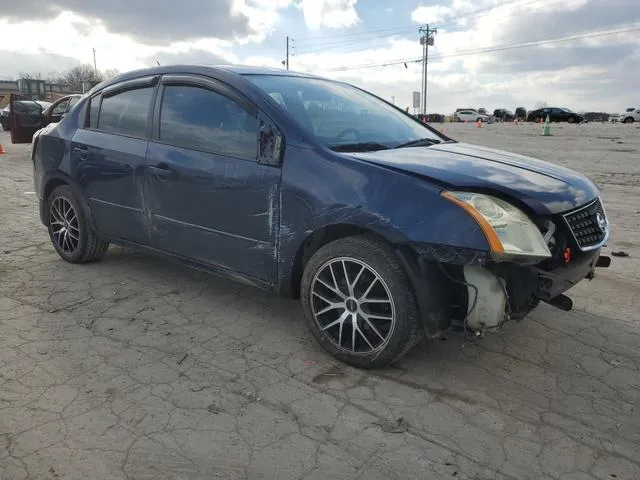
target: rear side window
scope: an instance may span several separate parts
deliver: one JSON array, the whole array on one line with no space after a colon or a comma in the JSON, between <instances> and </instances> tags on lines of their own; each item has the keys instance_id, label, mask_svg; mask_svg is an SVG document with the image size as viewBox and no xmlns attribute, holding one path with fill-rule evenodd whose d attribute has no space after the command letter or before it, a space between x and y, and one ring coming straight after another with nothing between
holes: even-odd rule
<instances>
[{"instance_id":1,"label":"rear side window","mask_svg":"<svg viewBox=\"0 0 640 480\"><path fill-rule=\"evenodd\" d=\"M136 137L147 137L148 133L149 117L149 113L152 96L154 91L153 87L148 87L125 91L105 98L103 97L96 129L106 132Z\"/></svg>"},{"instance_id":2,"label":"rear side window","mask_svg":"<svg viewBox=\"0 0 640 480\"><path fill-rule=\"evenodd\" d=\"M192 149L205 151L238 158L253 160L257 160L257 142L258 134L257 117L253 116L233 100L225 96L207 89L193 86L166 86L164 90L160 118L160 140L165 143Z\"/></svg>"}]
</instances>

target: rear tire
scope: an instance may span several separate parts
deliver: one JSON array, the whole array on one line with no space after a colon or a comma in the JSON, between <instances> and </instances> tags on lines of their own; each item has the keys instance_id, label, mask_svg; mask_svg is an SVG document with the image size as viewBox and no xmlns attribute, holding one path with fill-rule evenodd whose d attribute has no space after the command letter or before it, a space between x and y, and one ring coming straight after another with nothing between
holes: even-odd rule
<instances>
[{"instance_id":1,"label":"rear tire","mask_svg":"<svg viewBox=\"0 0 640 480\"><path fill-rule=\"evenodd\" d=\"M311 257L304 270L301 283L301 302L307 323L316 339L325 350L340 361L359 368L380 368L395 363L412 349L419 342L421 334L415 297L405 272L398 262L393 251L387 244L368 235L342 238L323 246Z\"/></svg>"},{"instance_id":2,"label":"rear tire","mask_svg":"<svg viewBox=\"0 0 640 480\"><path fill-rule=\"evenodd\" d=\"M634 118L632 117L629 117L625 118L625 119L623 123L632 123L634 122Z\"/></svg>"},{"instance_id":3,"label":"rear tire","mask_svg":"<svg viewBox=\"0 0 640 480\"><path fill-rule=\"evenodd\" d=\"M85 263L98 260L102 257L109 247L109 242L100 238L98 234L88 220L85 213L88 210L76 196L70 186L64 185L54 189L47 201L47 223L50 239L57 253L66 261L72 263Z\"/></svg>"}]
</instances>

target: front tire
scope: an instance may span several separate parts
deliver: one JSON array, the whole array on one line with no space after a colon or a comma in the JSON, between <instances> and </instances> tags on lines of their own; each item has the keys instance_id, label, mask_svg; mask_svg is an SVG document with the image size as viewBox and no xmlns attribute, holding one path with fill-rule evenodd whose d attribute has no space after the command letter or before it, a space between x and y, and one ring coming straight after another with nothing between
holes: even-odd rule
<instances>
[{"instance_id":1,"label":"front tire","mask_svg":"<svg viewBox=\"0 0 640 480\"><path fill-rule=\"evenodd\" d=\"M101 239L86 217L85 210L82 206L81 201L77 199L72 189L66 185L55 188L48 198L47 207L47 223L50 239L57 253L66 261L72 263L85 263L98 260L102 257L109 247L109 242Z\"/></svg>"},{"instance_id":2,"label":"front tire","mask_svg":"<svg viewBox=\"0 0 640 480\"><path fill-rule=\"evenodd\" d=\"M634 118L632 117L628 117L627 118L626 117L624 121L625 125L627 123L632 123L634 122Z\"/></svg>"},{"instance_id":3,"label":"front tire","mask_svg":"<svg viewBox=\"0 0 640 480\"><path fill-rule=\"evenodd\" d=\"M306 320L315 338L328 353L345 363L360 368L380 368L395 363L415 346L420 338L418 311L414 294L406 275L389 246L373 237L362 235L336 240L320 248L307 263L303 274L301 288L301 301Z\"/></svg>"}]
</instances>

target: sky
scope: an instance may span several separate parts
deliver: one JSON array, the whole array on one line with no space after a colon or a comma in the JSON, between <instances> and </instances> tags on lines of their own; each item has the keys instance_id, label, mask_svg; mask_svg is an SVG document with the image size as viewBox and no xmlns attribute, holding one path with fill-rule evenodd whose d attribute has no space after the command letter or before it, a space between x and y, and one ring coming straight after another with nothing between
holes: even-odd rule
<instances>
[{"instance_id":1,"label":"sky","mask_svg":"<svg viewBox=\"0 0 640 480\"><path fill-rule=\"evenodd\" d=\"M403 107L412 107L412 92L420 90L422 48L418 28L427 24L438 31L429 50L427 112L450 114L457 108L533 108L543 104L568 108L578 111L619 111L628 107L640 107L640 0L177 0L0 0L0 79L16 78L22 73L49 75L83 63L92 64L94 47L98 69L123 71L161 64L179 63L256 65L283 68L287 35L290 39L290 70L308 72L358 85Z\"/></svg>"}]
</instances>

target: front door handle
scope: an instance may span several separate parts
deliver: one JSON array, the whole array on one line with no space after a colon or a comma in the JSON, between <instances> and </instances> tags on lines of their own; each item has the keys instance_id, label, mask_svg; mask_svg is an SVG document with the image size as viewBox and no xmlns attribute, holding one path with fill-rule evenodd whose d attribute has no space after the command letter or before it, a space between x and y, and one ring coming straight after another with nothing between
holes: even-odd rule
<instances>
[{"instance_id":1,"label":"front door handle","mask_svg":"<svg viewBox=\"0 0 640 480\"><path fill-rule=\"evenodd\" d=\"M173 176L173 172L170 169L166 168L150 166L146 168L148 168L149 172L156 176L159 180L163 181L167 181L169 178Z\"/></svg>"}]
</instances>

